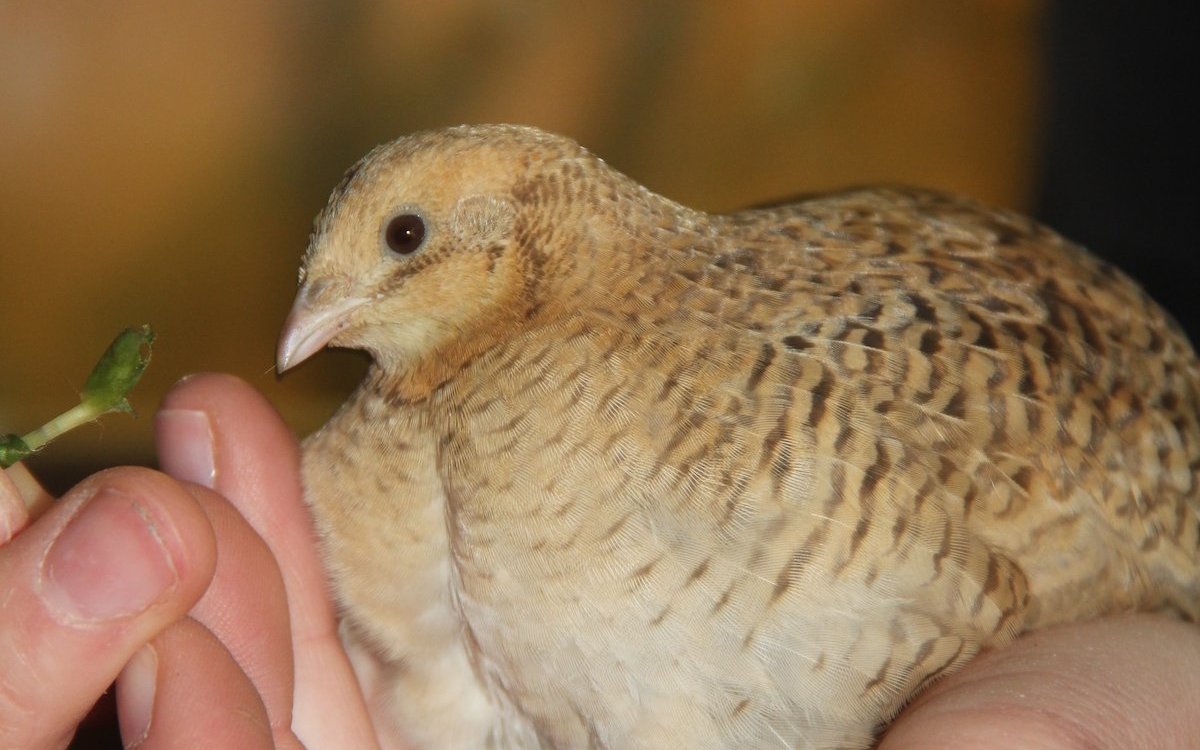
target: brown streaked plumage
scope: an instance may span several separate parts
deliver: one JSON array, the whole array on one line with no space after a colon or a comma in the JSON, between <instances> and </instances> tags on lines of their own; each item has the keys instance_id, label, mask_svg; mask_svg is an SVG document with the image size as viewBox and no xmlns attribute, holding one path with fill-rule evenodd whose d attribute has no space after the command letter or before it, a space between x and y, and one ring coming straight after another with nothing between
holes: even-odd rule
<instances>
[{"instance_id":1,"label":"brown streaked plumage","mask_svg":"<svg viewBox=\"0 0 1200 750\"><path fill-rule=\"evenodd\" d=\"M374 709L386 732L422 747L862 748L916 689L1024 630L1126 610L1167 608L1200 619L1200 395L1195 354L1173 322L1122 273L1029 219L942 195L899 189L854 190L775 208L714 217L679 205L638 186L571 141L528 128L482 125L414 135L375 150L349 173L318 222L279 351L282 370L329 344L367 349L377 362L356 394L305 446L304 478L352 645L375 667ZM423 221L425 237L399 237L392 217L408 214Z\"/></svg>"}]
</instances>

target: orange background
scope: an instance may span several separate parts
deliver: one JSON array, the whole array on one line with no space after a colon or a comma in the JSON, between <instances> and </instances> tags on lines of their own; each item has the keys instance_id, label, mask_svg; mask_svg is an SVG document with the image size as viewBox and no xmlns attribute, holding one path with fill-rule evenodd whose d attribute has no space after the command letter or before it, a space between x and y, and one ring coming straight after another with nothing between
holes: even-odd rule
<instances>
[{"instance_id":1,"label":"orange background","mask_svg":"<svg viewBox=\"0 0 1200 750\"><path fill-rule=\"evenodd\" d=\"M961 192L995 203L1028 210L1036 165L1042 5L1034 0L693 3L663 1L584 3L257 2L184 0L170 3L1 3L0 13L0 431L24 432L71 405L95 357L120 327L149 321L159 334L152 365L132 399L144 418L108 417L100 427L83 428L32 461L58 487L103 464L152 461L150 416L169 384L190 371L219 370L237 373L265 391L300 434L319 426L364 370L361 357L329 353L279 382L272 371L275 338L294 291L296 267L314 217L345 168L373 145L409 131L463 122L518 121L569 134L654 190L699 208L726 210L786 195L858 183L905 182Z\"/></svg>"}]
</instances>

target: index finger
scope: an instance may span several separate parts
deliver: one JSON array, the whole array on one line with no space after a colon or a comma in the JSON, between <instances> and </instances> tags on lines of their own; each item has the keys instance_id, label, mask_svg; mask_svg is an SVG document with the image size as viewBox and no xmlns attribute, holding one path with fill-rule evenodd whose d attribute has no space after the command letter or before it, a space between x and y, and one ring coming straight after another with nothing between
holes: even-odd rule
<instances>
[{"instance_id":1,"label":"index finger","mask_svg":"<svg viewBox=\"0 0 1200 750\"><path fill-rule=\"evenodd\" d=\"M287 594L295 662L294 733L309 747L377 747L358 685L337 632L337 618L329 598L324 569L317 555L316 542L299 483L299 449L295 438L271 405L248 384L230 375L205 374L184 379L165 397L163 411L200 412L211 431L212 456L185 455L176 449L190 441L175 439L164 429L157 439L161 464L172 475L212 487L228 499L266 542L278 564Z\"/></svg>"}]
</instances>

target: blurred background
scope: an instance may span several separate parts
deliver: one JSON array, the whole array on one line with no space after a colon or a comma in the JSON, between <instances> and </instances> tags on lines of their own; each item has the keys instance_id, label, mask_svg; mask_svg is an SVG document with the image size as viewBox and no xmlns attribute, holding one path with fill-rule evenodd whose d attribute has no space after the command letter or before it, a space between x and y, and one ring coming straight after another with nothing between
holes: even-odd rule
<instances>
[{"instance_id":1,"label":"blurred background","mask_svg":"<svg viewBox=\"0 0 1200 750\"><path fill-rule=\"evenodd\" d=\"M612 0L602 3L177 0L173 3L0 1L0 432L25 432L72 404L93 362L120 327L151 322L159 334L152 365L132 399L141 419L115 417L79 430L30 462L35 472L59 492L95 468L118 463L153 464L150 416L169 385L188 372L215 370L237 373L264 391L300 435L318 427L353 388L366 366L354 353L329 352L279 381L272 370L276 336L294 293L297 266L314 217L345 169L372 146L410 131L466 122L518 122L569 134L645 185L699 209L725 211L789 195L872 182L902 182L948 190L1034 214L1130 270L1194 330L1196 122L1186 103L1195 98L1194 25L1182 4L1148 2L1117 13L1116 4L1027 0L900 0L707 2Z\"/></svg>"},{"instance_id":2,"label":"blurred background","mask_svg":"<svg viewBox=\"0 0 1200 750\"><path fill-rule=\"evenodd\" d=\"M652 189L695 207L721 212L792 194L865 182L900 181L959 191L995 203L1028 209L1036 170L1041 8L1035 2L685 2L521 3L481 0L454 3L186 0L169 3L0 2L0 373L0 431L25 431L73 403L92 362L120 327L147 322L159 333L151 367L132 399L145 419L107 418L100 426L80 429L31 462L43 477L60 488L96 465L152 461L150 416L165 389L182 375L204 369L235 372L264 390L301 434L319 426L361 376L363 361L350 352L325 355L279 382L272 369L275 338L294 292L297 266L315 215L346 168L374 145L414 130L467 122L519 122L569 134Z\"/></svg>"}]
</instances>

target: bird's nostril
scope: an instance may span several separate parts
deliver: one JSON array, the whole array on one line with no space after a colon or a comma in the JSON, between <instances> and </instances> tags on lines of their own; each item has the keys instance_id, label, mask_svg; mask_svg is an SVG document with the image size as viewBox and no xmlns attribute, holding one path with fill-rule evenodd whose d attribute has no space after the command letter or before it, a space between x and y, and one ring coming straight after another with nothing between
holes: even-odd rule
<instances>
[{"instance_id":1,"label":"bird's nostril","mask_svg":"<svg viewBox=\"0 0 1200 750\"><path fill-rule=\"evenodd\" d=\"M330 279L316 279L306 286L302 293L307 301L312 302L317 300L324 296L330 285Z\"/></svg>"}]
</instances>

